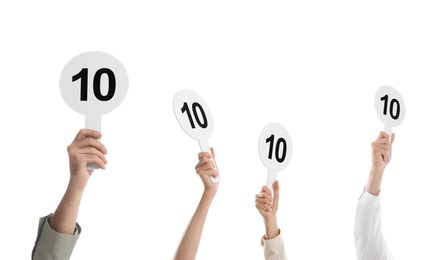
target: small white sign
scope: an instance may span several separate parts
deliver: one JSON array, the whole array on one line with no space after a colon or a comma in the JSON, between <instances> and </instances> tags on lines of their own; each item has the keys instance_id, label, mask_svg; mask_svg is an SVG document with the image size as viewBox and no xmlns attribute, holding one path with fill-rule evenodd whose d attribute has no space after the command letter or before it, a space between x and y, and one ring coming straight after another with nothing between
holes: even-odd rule
<instances>
[{"instance_id":1,"label":"small white sign","mask_svg":"<svg viewBox=\"0 0 434 260\"><path fill-rule=\"evenodd\" d=\"M208 142L208 140L212 133L213 129L213 120L211 112L203 99L198 95L192 91L188 90L181 90L174 96L173 105L175 115L180 126L189 136L198 141L202 152L203 151L210 152L210 148ZM219 182L219 178L215 178L211 177L211 183Z\"/></svg>"},{"instance_id":2,"label":"small white sign","mask_svg":"<svg viewBox=\"0 0 434 260\"><path fill-rule=\"evenodd\" d=\"M378 89L375 95L375 109L380 119L384 124L384 130L387 134L391 135L393 127L400 125L403 121L405 117L406 111L405 104L403 99L399 92L395 88L388 86L383 86Z\"/></svg>"},{"instance_id":3,"label":"small white sign","mask_svg":"<svg viewBox=\"0 0 434 260\"><path fill-rule=\"evenodd\" d=\"M267 186L273 191L273 183L277 176L277 172L281 171L287 166L290 161L292 154L292 141L289 133L286 128L282 125L278 123L271 123L266 126L262 131L259 138L259 153L261 160L264 165L268 170Z\"/></svg>"},{"instance_id":4,"label":"small white sign","mask_svg":"<svg viewBox=\"0 0 434 260\"><path fill-rule=\"evenodd\" d=\"M110 112L120 105L126 95L128 88L128 77L124 66L114 57L104 52L92 51L83 53L73 58L66 64L61 73L59 82L61 95L67 105L77 112L81 114L85 115L85 128L96 130L101 132L102 119L102 115ZM98 168L97 165L88 165L89 170Z\"/></svg>"}]
</instances>

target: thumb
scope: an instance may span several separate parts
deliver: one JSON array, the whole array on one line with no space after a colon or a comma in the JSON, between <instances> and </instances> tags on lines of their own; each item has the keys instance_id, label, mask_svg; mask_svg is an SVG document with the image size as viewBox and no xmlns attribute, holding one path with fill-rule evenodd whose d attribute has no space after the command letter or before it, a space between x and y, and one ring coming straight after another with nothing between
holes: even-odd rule
<instances>
[{"instance_id":1,"label":"thumb","mask_svg":"<svg viewBox=\"0 0 434 260\"><path fill-rule=\"evenodd\" d=\"M210 148L210 149L212 157L213 157L214 160L215 158L215 152L213 147Z\"/></svg>"},{"instance_id":2,"label":"thumb","mask_svg":"<svg viewBox=\"0 0 434 260\"><path fill-rule=\"evenodd\" d=\"M210 147L211 154L213 159L215 168L218 169L215 157L215 152L213 147ZM214 177L216 177L215 175Z\"/></svg>"},{"instance_id":3,"label":"thumb","mask_svg":"<svg viewBox=\"0 0 434 260\"><path fill-rule=\"evenodd\" d=\"M391 145L392 145L395 139L395 133L392 133L391 136Z\"/></svg>"},{"instance_id":4,"label":"thumb","mask_svg":"<svg viewBox=\"0 0 434 260\"><path fill-rule=\"evenodd\" d=\"M273 184L274 193L273 204L273 211L274 209L276 210L278 209L279 199L279 189L280 189L278 181L276 180Z\"/></svg>"}]
</instances>

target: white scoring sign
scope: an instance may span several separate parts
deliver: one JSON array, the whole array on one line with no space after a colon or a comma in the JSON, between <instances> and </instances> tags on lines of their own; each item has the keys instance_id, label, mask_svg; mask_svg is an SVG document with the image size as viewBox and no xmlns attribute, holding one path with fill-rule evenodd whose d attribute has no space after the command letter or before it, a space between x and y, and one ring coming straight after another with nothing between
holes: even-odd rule
<instances>
[{"instance_id":1,"label":"white scoring sign","mask_svg":"<svg viewBox=\"0 0 434 260\"><path fill-rule=\"evenodd\" d=\"M259 153L261 160L264 165L268 170L267 186L273 192L273 183L277 176L277 172L281 171L287 166L290 161L292 154L292 143L290 135L286 128L282 125L278 123L271 123L266 126L262 131L259 138Z\"/></svg>"},{"instance_id":2,"label":"white scoring sign","mask_svg":"<svg viewBox=\"0 0 434 260\"><path fill-rule=\"evenodd\" d=\"M198 141L202 152L203 151L210 152L210 148L208 142L208 140L212 133L213 129L213 120L211 112L203 99L193 91L187 90L181 90L174 96L173 106L176 118L181 127L189 136ZM219 178L215 178L211 177L211 183L219 182Z\"/></svg>"},{"instance_id":3,"label":"white scoring sign","mask_svg":"<svg viewBox=\"0 0 434 260\"><path fill-rule=\"evenodd\" d=\"M388 86L383 86L378 89L375 95L375 108L378 115L380 119L384 124L384 130L387 134L391 135L393 127L400 125L403 121L406 113L405 104L403 99L399 92L395 88Z\"/></svg>"},{"instance_id":4,"label":"white scoring sign","mask_svg":"<svg viewBox=\"0 0 434 260\"><path fill-rule=\"evenodd\" d=\"M81 114L85 115L85 128L96 130L101 132L102 119L102 115L110 112L120 105L126 95L128 88L128 78L126 70L120 62L114 57L104 52L93 51L83 53L73 58L66 64L61 73L59 82L61 95L67 105L77 112ZM88 165L88 168L93 169L99 168L95 165Z\"/></svg>"}]
</instances>

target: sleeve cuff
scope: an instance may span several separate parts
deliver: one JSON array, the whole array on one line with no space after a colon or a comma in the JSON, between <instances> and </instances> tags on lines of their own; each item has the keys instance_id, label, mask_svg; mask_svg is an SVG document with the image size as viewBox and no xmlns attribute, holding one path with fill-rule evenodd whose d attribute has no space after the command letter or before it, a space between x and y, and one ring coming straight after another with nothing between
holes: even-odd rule
<instances>
[{"instance_id":1,"label":"sleeve cuff","mask_svg":"<svg viewBox=\"0 0 434 260\"><path fill-rule=\"evenodd\" d=\"M368 192L364 189L360 197L359 198L359 204L364 206L367 207L375 207L380 205L380 195L376 196L373 195Z\"/></svg>"},{"instance_id":2,"label":"sleeve cuff","mask_svg":"<svg viewBox=\"0 0 434 260\"><path fill-rule=\"evenodd\" d=\"M71 235L60 233L51 228L49 221L48 221L52 214L51 214L48 216L43 218L45 219L43 225L50 229L50 232L56 233L57 235L68 236L79 236L81 233L81 227L77 222L76 225L73 235Z\"/></svg>"},{"instance_id":3,"label":"sleeve cuff","mask_svg":"<svg viewBox=\"0 0 434 260\"><path fill-rule=\"evenodd\" d=\"M32 260L47 259L69 259L81 232L81 228L77 222L76 226L76 230L74 235L70 235L59 233L52 229L49 224L48 220L51 215L44 217L40 218L37 238L32 256L33 256Z\"/></svg>"},{"instance_id":4,"label":"sleeve cuff","mask_svg":"<svg viewBox=\"0 0 434 260\"><path fill-rule=\"evenodd\" d=\"M285 251L283 238L281 234L279 228L279 233L275 238L271 239L265 239L265 235L262 237L261 244L263 246L264 252L264 257L269 260L274 259L286 260L287 259Z\"/></svg>"},{"instance_id":5,"label":"sleeve cuff","mask_svg":"<svg viewBox=\"0 0 434 260\"><path fill-rule=\"evenodd\" d=\"M283 243L283 238L281 234L280 229L279 230L279 234L275 237L272 239L266 239L266 235L264 235L261 239L261 244L264 248L265 249L271 249L278 248L282 247Z\"/></svg>"}]
</instances>

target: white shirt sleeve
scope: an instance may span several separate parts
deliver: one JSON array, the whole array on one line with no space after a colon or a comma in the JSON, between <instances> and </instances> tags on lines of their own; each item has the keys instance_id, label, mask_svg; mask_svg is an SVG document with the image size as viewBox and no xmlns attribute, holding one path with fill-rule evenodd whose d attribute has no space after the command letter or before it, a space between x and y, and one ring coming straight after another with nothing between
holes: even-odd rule
<instances>
[{"instance_id":1,"label":"white shirt sleeve","mask_svg":"<svg viewBox=\"0 0 434 260\"><path fill-rule=\"evenodd\" d=\"M283 238L279 231L279 235L276 237L272 239L265 239L265 235L262 237L261 242L262 247L263 245L264 252L264 256L266 260L287 260L287 259L285 251Z\"/></svg>"},{"instance_id":2,"label":"white shirt sleeve","mask_svg":"<svg viewBox=\"0 0 434 260\"><path fill-rule=\"evenodd\" d=\"M381 216L380 197L372 195L364 190L359 199L356 213L354 233L357 258L359 260L392 260L394 259L388 249L382 233Z\"/></svg>"}]
</instances>

